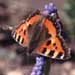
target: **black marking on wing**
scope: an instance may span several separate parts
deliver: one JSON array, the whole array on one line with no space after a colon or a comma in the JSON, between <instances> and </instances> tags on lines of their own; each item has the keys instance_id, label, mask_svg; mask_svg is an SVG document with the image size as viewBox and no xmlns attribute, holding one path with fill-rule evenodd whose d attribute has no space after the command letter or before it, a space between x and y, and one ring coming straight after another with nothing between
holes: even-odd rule
<instances>
[{"instance_id":1,"label":"black marking on wing","mask_svg":"<svg viewBox=\"0 0 75 75\"><path fill-rule=\"evenodd\" d=\"M17 41L19 42L20 41L20 37L21 37L19 34Z\"/></svg>"},{"instance_id":2,"label":"black marking on wing","mask_svg":"<svg viewBox=\"0 0 75 75\"><path fill-rule=\"evenodd\" d=\"M23 44L24 40L24 38L22 38L21 44Z\"/></svg>"},{"instance_id":3,"label":"black marking on wing","mask_svg":"<svg viewBox=\"0 0 75 75\"><path fill-rule=\"evenodd\" d=\"M54 43L53 46L56 46L56 43Z\"/></svg>"},{"instance_id":4,"label":"black marking on wing","mask_svg":"<svg viewBox=\"0 0 75 75\"><path fill-rule=\"evenodd\" d=\"M55 51L49 51L51 52L47 55L51 56L49 57L53 56L53 55Z\"/></svg>"},{"instance_id":5,"label":"black marking on wing","mask_svg":"<svg viewBox=\"0 0 75 75\"><path fill-rule=\"evenodd\" d=\"M24 30L24 36L26 34L26 30Z\"/></svg>"},{"instance_id":6,"label":"black marking on wing","mask_svg":"<svg viewBox=\"0 0 75 75\"><path fill-rule=\"evenodd\" d=\"M57 49L57 46L54 48Z\"/></svg>"},{"instance_id":7,"label":"black marking on wing","mask_svg":"<svg viewBox=\"0 0 75 75\"><path fill-rule=\"evenodd\" d=\"M44 48L42 53L45 53L46 52L46 48Z\"/></svg>"},{"instance_id":8,"label":"black marking on wing","mask_svg":"<svg viewBox=\"0 0 75 75\"><path fill-rule=\"evenodd\" d=\"M48 40L46 46L47 44L47 46L51 44L51 40Z\"/></svg>"}]
</instances>

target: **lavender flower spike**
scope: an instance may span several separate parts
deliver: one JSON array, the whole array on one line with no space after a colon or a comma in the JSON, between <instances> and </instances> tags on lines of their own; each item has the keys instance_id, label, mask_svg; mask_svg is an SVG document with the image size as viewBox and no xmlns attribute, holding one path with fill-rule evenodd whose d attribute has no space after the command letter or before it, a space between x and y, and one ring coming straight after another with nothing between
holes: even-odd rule
<instances>
[{"instance_id":1,"label":"lavender flower spike","mask_svg":"<svg viewBox=\"0 0 75 75\"><path fill-rule=\"evenodd\" d=\"M36 57L36 63L34 67L33 68L31 75L45 75L44 72L44 67L46 62L46 58L44 56L40 56L40 55ZM49 3L47 6L46 4L42 13L44 16L50 15L56 13L57 13L57 9L53 3Z\"/></svg>"},{"instance_id":2,"label":"lavender flower spike","mask_svg":"<svg viewBox=\"0 0 75 75\"><path fill-rule=\"evenodd\" d=\"M43 12L44 15L48 15L52 13L56 13L57 12L57 8L56 7L53 3L48 3L50 4L45 5Z\"/></svg>"},{"instance_id":3,"label":"lavender flower spike","mask_svg":"<svg viewBox=\"0 0 75 75\"><path fill-rule=\"evenodd\" d=\"M41 56L37 56L39 57L36 57L36 63L34 67L33 68L31 75L45 75L43 73L45 62L45 57Z\"/></svg>"}]
</instances>

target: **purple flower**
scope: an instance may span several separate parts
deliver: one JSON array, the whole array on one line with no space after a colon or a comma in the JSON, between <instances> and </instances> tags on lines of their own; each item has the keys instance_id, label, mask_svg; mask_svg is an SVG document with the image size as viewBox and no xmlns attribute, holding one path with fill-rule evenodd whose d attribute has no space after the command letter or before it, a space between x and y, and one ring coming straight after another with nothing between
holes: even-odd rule
<instances>
[{"instance_id":1,"label":"purple flower","mask_svg":"<svg viewBox=\"0 0 75 75\"><path fill-rule=\"evenodd\" d=\"M41 56L37 56L39 57L36 57L36 63L34 67L33 68L31 75L43 75L43 73L45 62L45 57Z\"/></svg>"},{"instance_id":2,"label":"purple flower","mask_svg":"<svg viewBox=\"0 0 75 75\"><path fill-rule=\"evenodd\" d=\"M57 12L57 8L56 7L53 3L48 3L50 4L45 5L43 12L44 15L47 15L52 13L56 13Z\"/></svg>"}]
</instances>

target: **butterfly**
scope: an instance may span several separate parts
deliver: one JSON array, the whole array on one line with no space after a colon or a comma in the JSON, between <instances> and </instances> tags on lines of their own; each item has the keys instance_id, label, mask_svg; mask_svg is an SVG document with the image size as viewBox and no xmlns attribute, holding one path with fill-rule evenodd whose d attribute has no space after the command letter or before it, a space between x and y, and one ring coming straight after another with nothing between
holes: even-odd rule
<instances>
[{"instance_id":1,"label":"butterfly","mask_svg":"<svg viewBox=\"0 0 75 75\"><path fill-rule=\"evenodd\" d=\"M66 45L65 40L64 40L62 35L61 34L62 27L61 26L60 20L57 13L56 13L52 16L50 15L46 16L42 15L40 11L38 10L33 13L31 14L30 15L26 20L26 21L22 23L13 31L12 35L13 37L16 41L17 42L21 45L28 48L29 52L32 53L32 51L36 50L36 52L40 55L52 58L53 59L68 59L70 56L70 50Z\"/></svg>"}]
</instances>

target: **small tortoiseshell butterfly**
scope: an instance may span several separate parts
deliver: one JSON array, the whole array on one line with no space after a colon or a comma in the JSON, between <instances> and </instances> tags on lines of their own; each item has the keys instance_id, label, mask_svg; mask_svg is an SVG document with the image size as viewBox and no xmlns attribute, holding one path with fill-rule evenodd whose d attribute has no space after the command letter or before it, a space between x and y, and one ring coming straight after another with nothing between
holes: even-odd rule
<instances>
[{"instance_id":1,"label":"small tortoiseshell butterfly","mask_svg":"<svg viewBox=\"0 0 75 75\"><path fill-rule=\"evenodd\" d=\"M36 50L37 53L44 56L57 59L66 59L70 57L70 52L69 48L67 48L64 40L62 36L61 35L61 26L58 15L56 12L53 17L49 16L50 15L46 16L42 15L40 11L38 9L37 11L30 15L25 22L21 23L19 27L14 30L13 34L13 38L21 45L28 48L30 53L34 50Z\"/></svg>"}]
</instances>

